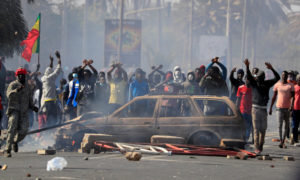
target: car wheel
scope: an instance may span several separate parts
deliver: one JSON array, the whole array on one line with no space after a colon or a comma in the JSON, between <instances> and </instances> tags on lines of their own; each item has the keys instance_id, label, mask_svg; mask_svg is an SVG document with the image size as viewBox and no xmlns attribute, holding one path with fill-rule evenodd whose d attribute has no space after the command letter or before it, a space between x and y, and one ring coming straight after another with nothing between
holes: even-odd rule
<instances>
[{"instance_id":1,"label":"car wheel","mask_svg":"<svg viewBox=\"0 0 300 180\"><path fill-rule=\"evenodd\" d=\"M213 133L211 132L204 131L202 132L198 132L193 135L192 136L189 141L189 144L197 145L214 146L219 146L220 142L219 138Z\"/></svg>"},{"instance_id":2,"label":"car wheel","mask_svg":"<svg viewBox=\"0 0 300 180\"><path fill-rule=\"evenodd\" d=\"M73 133L72 140L73 150L77 150L78 149L81 147L81 143L85 133L96 133L98 132L92 129L86 129L75 133L74 135Z\"/></svg>"}]
</instances>

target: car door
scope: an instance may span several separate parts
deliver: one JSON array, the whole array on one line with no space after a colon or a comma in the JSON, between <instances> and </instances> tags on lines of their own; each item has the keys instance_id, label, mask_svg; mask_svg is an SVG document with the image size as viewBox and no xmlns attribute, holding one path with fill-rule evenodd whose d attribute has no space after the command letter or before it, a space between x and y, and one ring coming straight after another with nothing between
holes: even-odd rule
<instances>
[{"instance_id":1,"label":"car door","mask_svg":"<svg viewBox=\"0 0 300 180\"><path fill-rule=\"evenodd\" d=\"M137 98L125 105L118 110L109 118L108 123L109 128L113 135L117 136L118 140L126 142L150 142L150 137L154 134L156 121L156 118L157 100L156 98Z\"/></svg>"},{"instance_id":2,"label":"car door","mask_svg":"<svg viewBox=\"0 0 300 180\"><path fill-rule=\"evenodd\" d=\"M201 119L202 118L192 103L190 98L188 97L162 97L164 98L160 99L160 104L158 112L159 112L158 116L157 133L161 135L179 136L182 137L187 138L189 134L199 128L199 119Z\"/></svg>"},{"instance_id":3,"label":"car door","mask_svg":"<svg viewBox=\"0 0 300 180\"><path fill-rule=\"evenodd\" d=\"M233 103L228 100L220 98L194 98L194 102L202 113L204 118L203 119L200 123L201 129L206 129L216 133L221 137L219 138L240 138L243 136L244 126L243 122Z\"/></svg>"}]
</instances>

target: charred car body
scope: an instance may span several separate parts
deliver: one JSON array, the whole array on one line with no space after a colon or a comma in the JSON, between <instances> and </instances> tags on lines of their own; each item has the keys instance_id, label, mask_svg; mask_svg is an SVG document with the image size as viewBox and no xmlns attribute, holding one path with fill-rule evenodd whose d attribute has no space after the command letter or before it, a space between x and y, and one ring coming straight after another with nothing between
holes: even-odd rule
<instances>
[{"instance_id":1,"label":"charred car body","mask_svg":"<svg viewBox=\"0 0 300 180\"><path fill-rule=\"evenodd\" d=\"M226 97L204 96L170 95L160 95L156 96L145 96L137 97L108 116L84 119L59 128L57 132L55 149L62 149L69 145L76 148L80 148L80 143L85 133L98 133L107 134L115 136L118 142L139 142L148 143L153 135L162 135L183 137L188 144L204 145L219 146L221 139L230 139L242 141L244 140L245 131L244 122L235 104Z\"/></svg>"}]
</instances>

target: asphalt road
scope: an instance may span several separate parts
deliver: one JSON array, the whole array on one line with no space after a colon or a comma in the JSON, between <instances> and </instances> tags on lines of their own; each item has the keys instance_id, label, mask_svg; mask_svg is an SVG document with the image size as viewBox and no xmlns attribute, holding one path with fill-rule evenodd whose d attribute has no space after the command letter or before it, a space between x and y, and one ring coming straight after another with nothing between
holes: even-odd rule
<instances>
[{"instance_id":1,"label":"asphalt road","mask_svg":"<svg viewBox=\"0 0 300 180\"><path fill-rule=\"evenodd\" d=\"M120 179L124 180L141 179L151 180L156 179L213 179L268 179L272 180L277 179L300 179L300 147L289 146L288 149L279 149L277 143L271 142L271 138L275 135L269 132L264 153L269 154L274 157L272 161L263 161L256 159L240 160L228 159L224 157L190 156L184 155L175 155L171 156L161 155L157 156L151 155L143 155L142 159L138 162L128 161L123 155L115 153L103 153L95 155L91 155L75 153L59 152L55 155L38 155L33 152L21 152L17 154L13 154L13 158L0 157L0 165L8 164L7 170L3 171L0 170L0 179L10 180L25 179L34 179L38 178L45 179L93 179L97 180L106 179ZM47 161L57 156L65 158L68 163L67 167L61 171L57 172L46 172ZM282 159L282 155L291 155L295 157L297 161L286 161ZM26 177L29 173L32 177ZM89 160L84 160L86 156Z\"/></svg>"},{"instance_id":2,"label":"asphalt road","mask_svg":"<svg viewBox=\"0 0 300 180\"><path fill-rule=\"evenodd\" d=\"M90 179L94 180L111 179L120 179L124 180L141 179L145 180L168 179L185 179L192 180L207 179L212 180L225 179L248 179L268 179L273 180L277 179L292 180L300 180L300 147L288 146L288 149L280 149L277 142L272 142L272 138L278 138L277 124L274 118L270 118L263 154L269 154L273 157L273 161L263 161L256 159L240 160L228 159L224 157L193 156L183 155L175 155L171 156L163 155L143 155L142 159L138 162L128 161L123 155L114 153L103 153L95 155L91 155L75 153L59 152L55 155L38 155L33 151L42 147L47 147L47 143L53 143L48 138L46 142L39 142L39 144L29 143L32 139L28 136L20 148L21 153L13 154L13 158L7 158L0 156L0 165L8 164L8 168L4 171L0 170L0 180L15 180L24 179L26 180L40 178L43 180L47 179L58 180L63 179L67 180L78 179ZM57 172L50 172L46 171L47 161L55 157L64 157L68 163L67 167L61 171ZM281 158L285 155L293 156L296 161L286 161ZM248 150L254 150L251 145ZM32 177L26 177L29 173ZM89 160L84 160L86 156ZM44 134L43 137L49 137Z\"/></svg>"}]
</instances>

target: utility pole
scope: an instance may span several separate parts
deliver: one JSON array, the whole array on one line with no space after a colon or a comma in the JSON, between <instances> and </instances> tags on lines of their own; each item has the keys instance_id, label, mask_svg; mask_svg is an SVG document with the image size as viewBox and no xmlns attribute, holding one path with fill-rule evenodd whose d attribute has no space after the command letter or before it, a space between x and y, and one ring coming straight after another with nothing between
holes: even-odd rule
<instances>
[{"instance_id":1,"label":"utility pole","mask_svg":"<svg viewBox=\"0 0 300 180\"><path fill-rule=\"evenodd\" d=\"M242 37L241 52L241 60L243 61L245 58L245 48L246 34L247 28L246 30L247 26L246 28L247 11L247 0L244 0L243 16L242 29Z\"/></svg>"},{"instance_id":2,"label":"utility pole","mask_svg":"<svg viewBox=\"0 0 300 180\"><path fill-rule=\"evenodd\" d=\"M190 25L189 32L190 30L189 35L189 59L188 68L191 69L193 60L193 22L194 10L193 6L194 8L194 0L191 0L190 16Z\"/></svg>"},{"instance_id":3,"label":"utility pole","mask_svg":"<svg viewBox=\"0 0 300 180\"><path fill-rule=\"evenodd\" d=\"M68 60L67 53L67 27L68 29L67 22L67 0L64 0L63 3L62 19L61 32L62 32L61 35L61 53L64 60L65 58L67 62L68 61L67 58Z\"/></svg>"},{"instance_id":4,"label":"utility pole","mask_svg":"<svg viewBox=\"0 0 300 180\"><path fill-rule=\"evenodd\" d=\"M122 52L123 36L123 23L124 7L124 0L121 0L120 14L119 27L119 41L118 56L118 61L122 62L121 61L122 56Z\"/></svg>"},{"instance_id":5,"label":"utility pole","mask_svg":"<svg viewBox=\"0 0 300 180\"><path fill-rule=\"evenodd\" d=\"M157 45L158 53L161 49L162 39L162 30L161 15L161 10L158 10L158 47ZM161 0L157 0L157 7L159 8L161 5Z\"/></svg>"},{"instance_id":6,"label":"utility pole","mask_svg":"<svg viewBox=\"0 0 300 180\"><path fill-rule=\"evenodd\" d=\"M232 47L230 46L232 46L231 37L231 0L228 0L227 13L226 30L226 35L228 40L227 53L227 67L231 69L232 67L232 50L231 52Z\"/></svg>"},{"instance_id":7,"label":"utility pole","mask_svg":"<svg viewBox=\"0 0 300 180\"><path fill-rule=\"evenodd\" d=\"M87 10L88 4L87 6L88 0L85 0L84 10L83 19L83 30L82 34L83 32L82 37L82 59L85 59L87 54L86 49L87 51Z\"/></svg>"}]
</instances>

